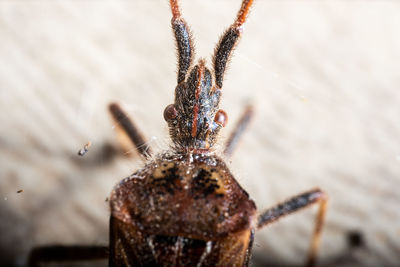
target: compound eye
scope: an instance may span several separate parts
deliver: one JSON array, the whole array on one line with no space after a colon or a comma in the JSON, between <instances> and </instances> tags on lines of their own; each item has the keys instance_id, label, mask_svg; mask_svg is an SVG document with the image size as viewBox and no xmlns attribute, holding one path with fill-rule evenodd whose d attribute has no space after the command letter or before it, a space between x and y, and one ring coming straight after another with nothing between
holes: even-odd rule
<instances>
[{"instance_id":1,"label":"compound eye","mask_svg":"<svg viewBox=\"0 0 400 267\"><path fill-rule=\"evenodd\" d=\"M164 116L164 118L167 122L172 120L176 118L177 116L177 111L174 105L175 104L172 104L168 105L165 109L163 114Z\"/></svg>"},{"instance_id":2,"label":"compound eye","mask_svg":"<svg viewBox=\"0 0 400 267\"><path fill-rule=\"evenodd\" d=\"M228 117L225 111L220 109L221 110L218 110L214 118L214 122L223 127L225 127L227 123L228 119Z\"/></svg>"}]
</instances>

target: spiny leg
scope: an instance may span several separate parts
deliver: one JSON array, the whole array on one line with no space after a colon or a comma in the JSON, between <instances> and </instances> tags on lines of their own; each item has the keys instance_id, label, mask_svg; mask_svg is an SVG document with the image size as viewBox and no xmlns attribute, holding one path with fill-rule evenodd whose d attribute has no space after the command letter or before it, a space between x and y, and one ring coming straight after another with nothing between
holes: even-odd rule
<instances>
[{"instance_id":1,"label":"spiny leg","mask_svg":"<svg viewBox=\"0 0 400 267\"><path fill-rule=\"evenodd\" d=\"M173 31L175 36L178 53L178 75L177 80L178 84L185 80L186 74L193 61L194 53L194 48L192 39L192 35L188 26L185 20L181 16L180 8L179 7L178 0L170 0L170 4L172 13L172 18L171 22Z\"/></svg>"},{"instance_id":2,"label":"spiny leg","mask_svg":"<svg viewBox=\"0 0 400 267\"><path fill-rule=\"evenodd\" d=\"M267 210L261 214L258 219L258 228L261 228L268 224L272 223L284 216L298 211L303 208L310 206L317 203L320 205L316 219L315 227L313 234L307 262L307 266L315 266L316 262L316 258L319 246L321 233L323 224L327 209L327 204L328 198L325 192L324 192L319 189L314 189L294 197L272 208Z\"/></svg>"},{"instance_id":3,"label":"spiny leg","mask_svg":"<svg viewBox=\"0 0 400 267\"><path fill-rule=\"evenodd\" d=\"M104 246L63 246L56 245L52 246L46 246L34 248L31 252L29 256L28 262L28 266L33 267L39 266L40 263L58 262L77 261L95 260L104 259L108 259L108 247Z\"/></svg>"},{"instance_id":4,"label":"spiny leg","mask_svg":"<svg viewBox=\"0 0 400 267\"><path fill-rule=\"evenodd\" d=\"M230 135L225 145L224 153L227 158L231 157L240 139L243 135L243 134L248 127L251 120L254 114L252 105L247 105L245 109L235 127L233 131Z\"/></svg>"},{"instance_id":5,"label":"spiny leg","mask_svg":"<svg viewBox=\"0 0 400 267\"><path fill-rule=\"evenodd\" d=\"M245 22L249 13L251 7L253 3L253 0L243 0L241 8L238 13L235 21L230 27L223 35L215 49L213 61L215 77L215 82L218 87L222 89L223 82L223 78L226 68L227 63L229 60L236 44L237 44L242 32L242 26Z\"/></svg>"},{"instance_id":6,"label":"spiny leg","mask_svg":"<svg viewBox=\"0 0 400 267\"><path fill-rule=\"evenodd\" d=\"M127 115L121 108L117 103L113 103L109 105L109 109L111 114L115 120L122 129L128 136L129 138L136 147L139 153L146 158L151 157L151 150L143 135L139 129Z\"/></svg>"}]
</instances>

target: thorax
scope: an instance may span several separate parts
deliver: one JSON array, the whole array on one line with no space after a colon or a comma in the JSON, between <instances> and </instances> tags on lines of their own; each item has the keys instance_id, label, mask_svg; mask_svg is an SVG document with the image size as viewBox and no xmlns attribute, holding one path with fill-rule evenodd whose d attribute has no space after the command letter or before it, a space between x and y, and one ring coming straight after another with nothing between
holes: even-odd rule
<instances>
[{"instance_id":1,"label":"thorax","mask_svg":"<svg viewBox=\"0 0 400 267\"><path fill-rule=\"evenodd\" d=\"M204 240L225 236L229 233L251 228L254 223L256 208L254 203L236 181L223 161L219 157L199 154L189 155L180 155L172 154L161 156L124 180L113 190L110 200L112 215L126 223L133 224L148 233L172 236L184 236Z\"/></svg>"}]
</instances>

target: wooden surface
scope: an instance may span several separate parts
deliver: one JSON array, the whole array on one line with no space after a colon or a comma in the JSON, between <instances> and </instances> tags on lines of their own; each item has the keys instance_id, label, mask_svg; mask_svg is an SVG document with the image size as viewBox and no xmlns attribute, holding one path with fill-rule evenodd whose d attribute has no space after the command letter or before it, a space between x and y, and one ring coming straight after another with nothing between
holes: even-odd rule
<instances>
[{"instance_id":1,"label":"wooden surface","mask_svg":"<svg viewBox=\"0 0 400 267\"><path fill-rule=\"evenodd\" d=\"M231 161L231 167L238 180L254 199L261 210L300 192L320 186L330 194L330 204L320 254L322 261L346 251L346 234L351 230L361 231L368 246L356 255L356 261L348 266L400 266L400 72L400 4L395 1L270 1L257 0L251 14L225 80L222 105L230 117L227 128L222 131L221 145L245 104L251 101L256 107L256 115L250 130L245 136ZM150 139L151 145L158 151L167 149L169 140L162 113L166 105L172 102L176 78L175 53L170 24L170 11L166 0L147 1L0 1L0 176L0 264L23 265L28 252L32 246L55 243L72 244L106 244L108 239L108 204L105 200L114 185L142 165L135 151L108 160L105 144L117 145L115 129L107 111L107 104L114 100L120 102ZM270 259L286 263L300 263L305 259L316 208L288 217L257 233L256 248ZM192 28L196 41L197 57L204 56L209 63L214 46L223 30L231 23L240 5L240 0L220 1L182 1L183 14ZM75 154L88 140L93 143L86 156L80 157Z\"/></svg>"}]
</instances>

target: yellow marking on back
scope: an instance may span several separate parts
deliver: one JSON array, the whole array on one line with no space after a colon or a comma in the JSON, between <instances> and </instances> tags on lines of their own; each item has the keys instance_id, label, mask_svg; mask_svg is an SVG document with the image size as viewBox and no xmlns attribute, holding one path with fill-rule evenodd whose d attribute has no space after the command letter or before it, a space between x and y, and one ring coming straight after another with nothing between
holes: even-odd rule
<instances>
[{"instance_id":1,"label":"yellow marking on back","mask_svg":"<svg viewBox=\"0 0 400 267\"><path fill-rule=\"evenodd\" d=\"M167 163L163 163L158 167L155 169L152 175L155 179L160 179L165 177L165 172L175 166L175 163L171 162Z\"/></svg>"},{"instance_id":2,"label":"yellow marking on back","mask_svg":"<svg viewBox=\"0 0 400 267\"><path fill-rule=\"evenodd\" d=\"M217 185L219 186L215 191L216 194L224 194L225 192L225 185L222 180L221 178L221 174L219 172L215 171L210 171L211 173L211 179L215 180L217 181Z\"/></svg>"}]
</instances>

